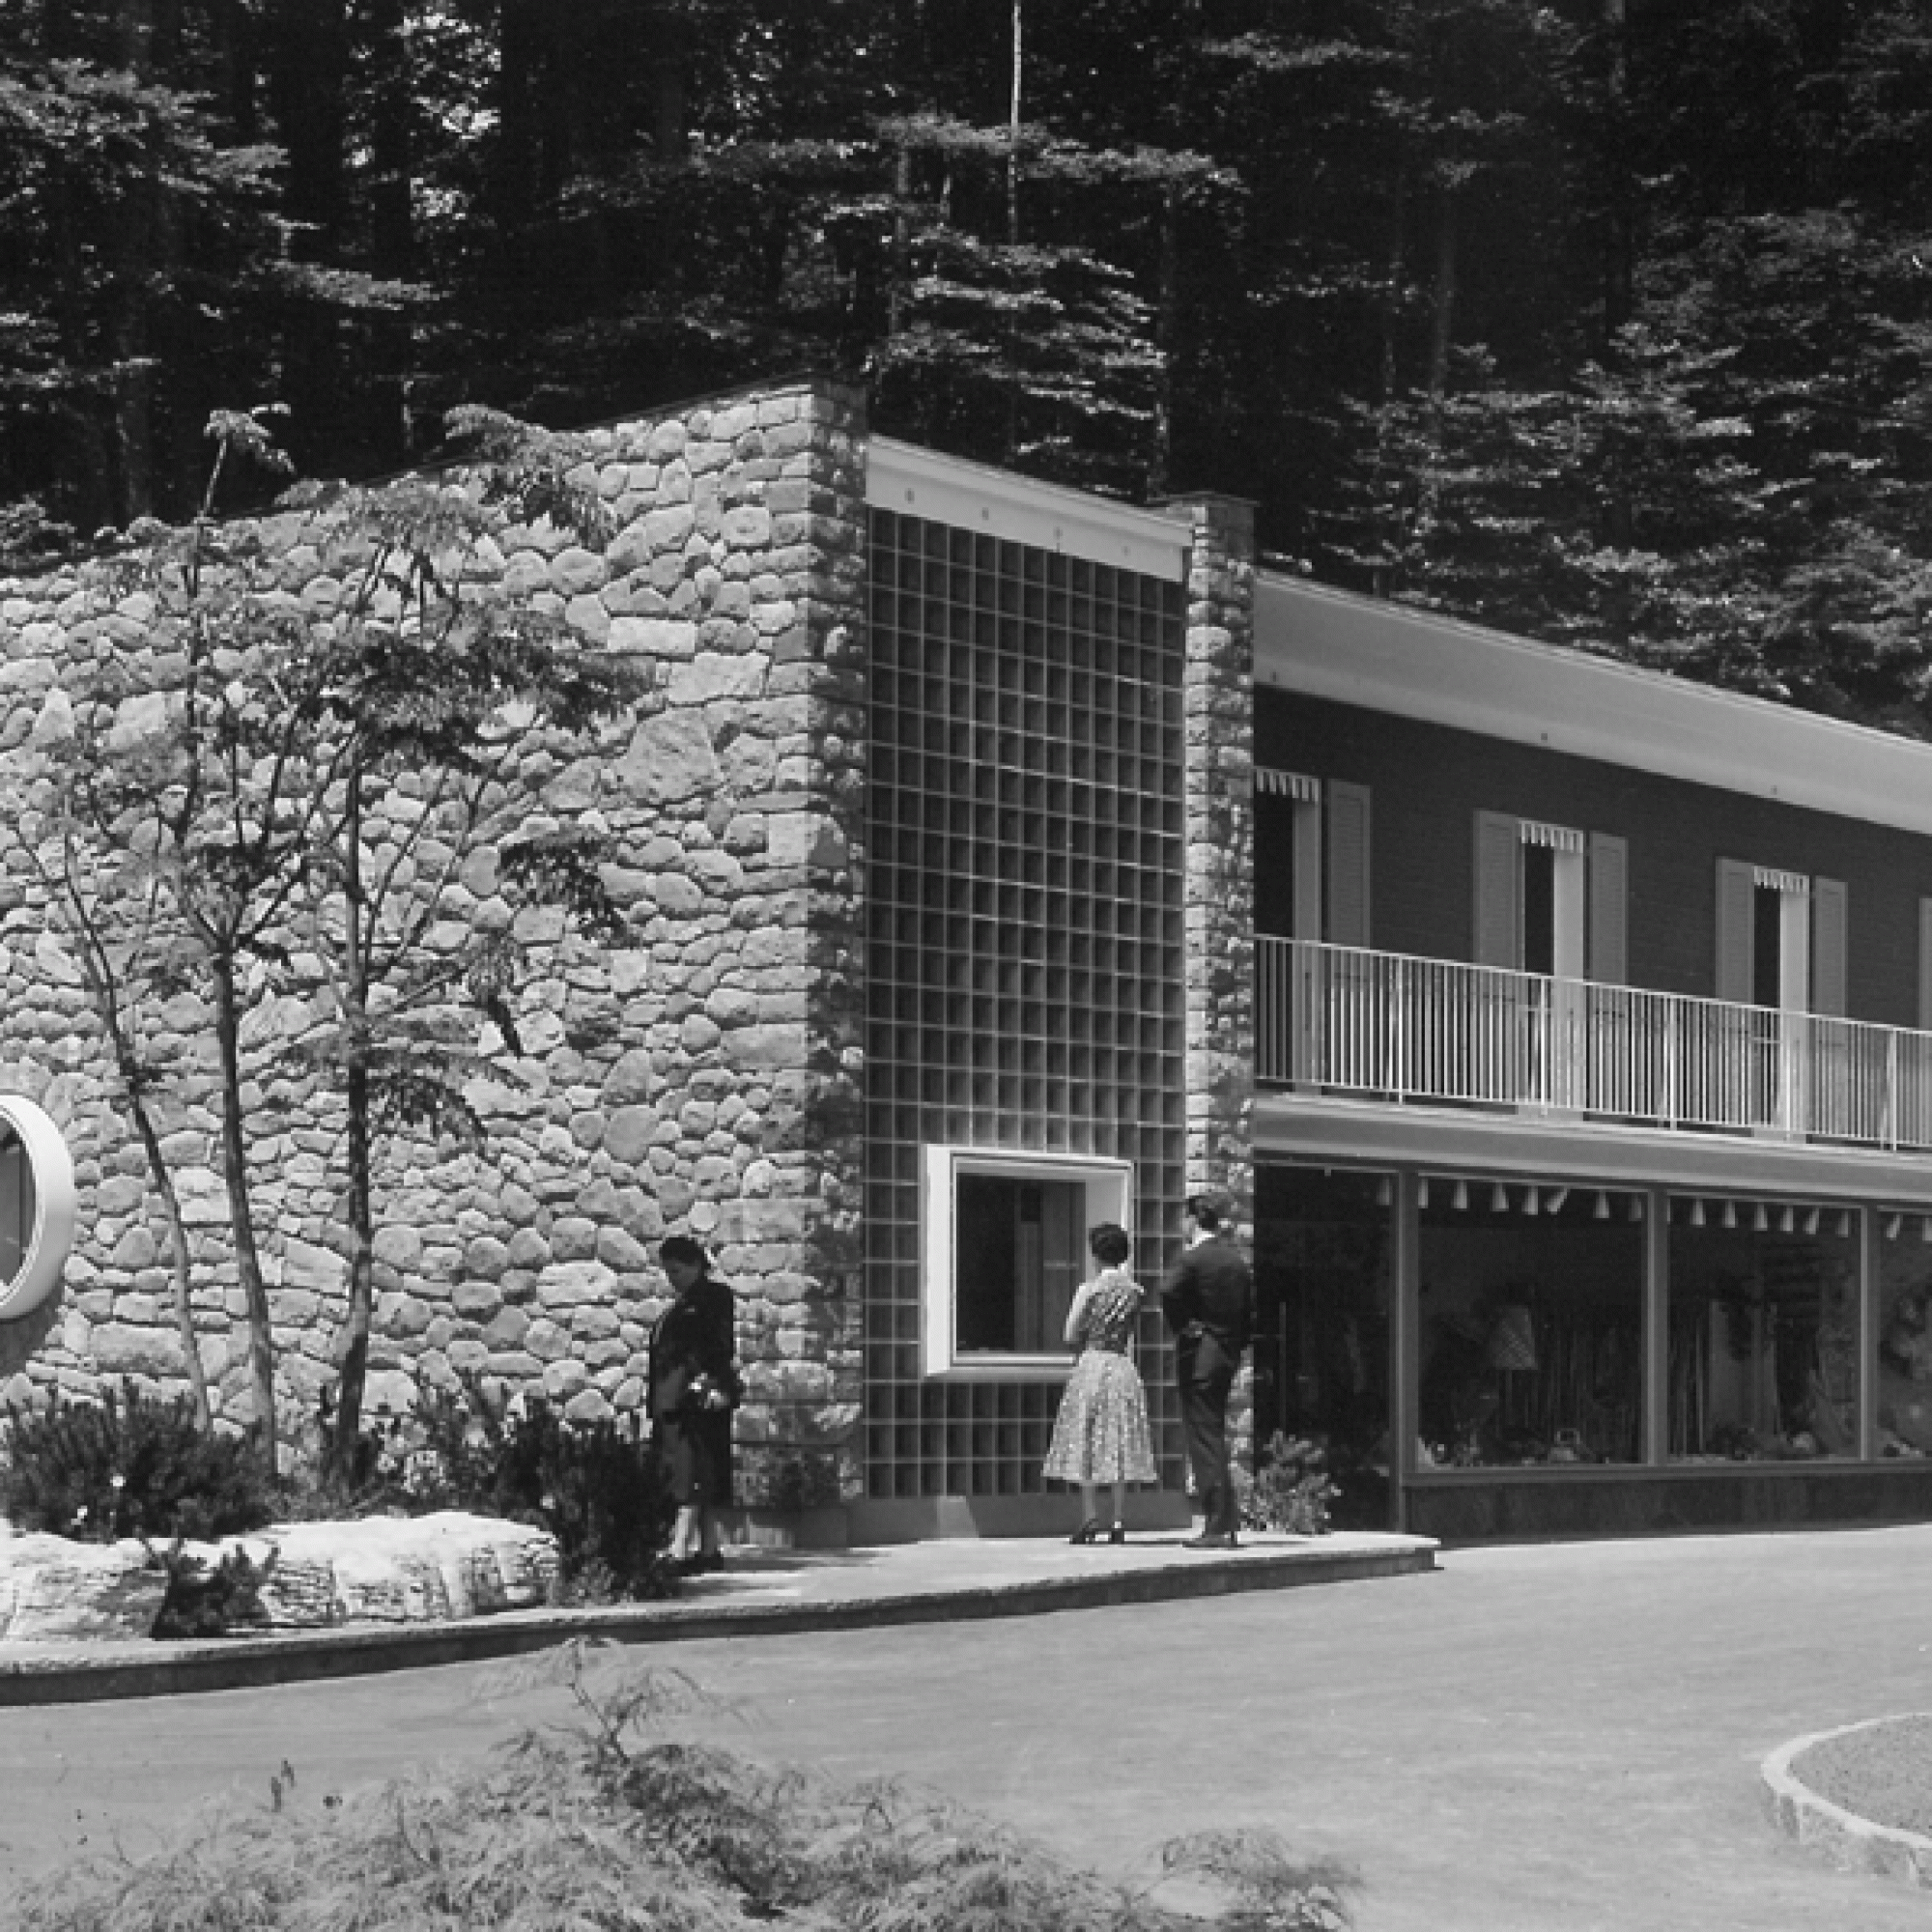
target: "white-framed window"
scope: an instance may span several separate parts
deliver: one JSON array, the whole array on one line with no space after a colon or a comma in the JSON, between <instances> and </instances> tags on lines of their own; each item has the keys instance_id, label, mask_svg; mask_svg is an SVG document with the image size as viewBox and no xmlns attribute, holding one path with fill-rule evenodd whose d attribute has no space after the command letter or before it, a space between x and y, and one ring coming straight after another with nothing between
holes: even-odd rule
<instances>
[{"instance_id":1,"label":"white-framed window","mask_svg":"<svg viewBox=\"0 0 1932 1932\"><path fill-rule=\"evenodd\" d=\"M1481 810L1475 821L1474 960L1477 964L1510 968L1565 980L1622 984L1628 980L1627 899L1628 846L1622 838Z\"/></svg>"},{"instance_id":2,"label":"white-framed window","mask_svg":"<svg viewBox=\"0 0 1932 1932\"><path fill-rule=\"evenodd\" d=\"M57 1124L39 1106L21 1096L0 1094L0 1321L19 1318L38 1306L58 1285L73 1238L75 1200L72 1162Z\"/></svg>"},{"instance_id":3,"label":"white-framed window","mask_svg":"<svg viewBox=\"0 0 1932 1932\"><path fill-rule=\"evenodd\" d=\"M1102 1221L1132 1228L1132 1167L1128 1161L930 1145L923 1150L922 1198L923 1301L922 1369L928 1378L993 1380L1058 1379L1072 1366L1063 1335L1076 1289L1097 1271L1088 1249L1088 1232Z\"/></svg>"},{"instance_id":4,"label":"white-framed window","mask_svg":"<svg viewBox=\"0 0 1932 1932\"><path fill-rule=\"evenodd\" d=\"M1846 1009L1848 897L1845 883L1731 859L1719 859L1717 879L1716 994L1719 1000L1787 1012L1842 1015Z\"/></svg>"},{"instance_id":5,"label":"white-framed window","mask_svg":"<svg viewBox=\"0 0 1932 1932\"><path fill-rule=\"evenodd\" d=\"M1256 930L1266 935L1352 947L1370 945L1370 794L1368 786L1259 765L1254 774L1256 819Z\"/></svg>"}]
</instances>

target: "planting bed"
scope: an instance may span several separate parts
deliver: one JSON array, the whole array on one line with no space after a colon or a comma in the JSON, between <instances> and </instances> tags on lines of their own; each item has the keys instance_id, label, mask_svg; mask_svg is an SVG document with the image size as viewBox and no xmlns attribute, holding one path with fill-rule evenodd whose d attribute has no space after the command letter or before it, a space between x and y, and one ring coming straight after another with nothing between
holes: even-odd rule
<instances>
[{"instance_id":1,"label":"planting bed","mask_svg":"<svg viewBox=\"0 0 1932 1932\"><path fill-rule=\"evenodd\" d=\"M1766 1759L1762 1772L1771 1817L1780 1831L1845 1868L1897 1879L1932 1889L1932 1715L1913 1714L1878 1719L1790 1742Z\"/></svg>"}]
</instances>

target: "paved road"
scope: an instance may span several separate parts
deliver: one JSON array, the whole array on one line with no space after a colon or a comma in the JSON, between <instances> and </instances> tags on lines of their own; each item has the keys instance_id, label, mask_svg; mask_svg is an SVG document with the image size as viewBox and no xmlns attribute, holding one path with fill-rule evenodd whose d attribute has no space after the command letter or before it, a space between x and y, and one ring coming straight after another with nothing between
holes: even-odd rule
<instances>
[{"instance_id":1,"label":"paved road","mask_svg":"<svg viewBox=\"0 0 1932 1932\"><path fill-rule=\"evenodd\" d=\"M1213 1826L1267 1823L1362 1873L1362 1932L1781 1932L1800 1927L1925 1931L1928 1902L1892 1883L1833 1873L1771 1833L1759 1811L1757 1762L1787 1737L1889 1712L1932 1707L1932 1526L1875 1531L1451 1551L1435 1576L993 1623L696 1642L652 1653L752 1703L740 1747L853 1776L904 1773L1040 1833L1070 1854L1118 1870L1136 1865L1164 1835ZM80 1843L140 1850L199 1797L225 1791L257 1804L285 1758L308 1794L381 1776L410 1761L466 1756L559 1707L548 1692L478 1698L493 1665L464 1665L403 1676L121 1704L0 1711L0 1875L45 1867Z\"/></svg>"}]
</instances>

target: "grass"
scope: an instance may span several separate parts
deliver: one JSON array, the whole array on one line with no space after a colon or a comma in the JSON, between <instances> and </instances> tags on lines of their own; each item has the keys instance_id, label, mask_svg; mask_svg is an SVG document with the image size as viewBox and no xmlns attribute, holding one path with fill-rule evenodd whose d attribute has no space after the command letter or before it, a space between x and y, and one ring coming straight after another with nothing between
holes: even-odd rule
<instances>
[{"instance_id":1,"label":"grass","mask_svg":"<svg viewBox=\"0 0 1932 1932\"><path fill-rule=\"evenodd\" d=\"M116 1857L67 1869L28 1889L17 1904L20 1932L717 1932L759 1923L810 1932L1340 1932L1349 1925L1352 1880L1336 1868L1300 1862L1271 1834L1205 1834L1169 1843L1145 1883L1122 1883L1076 1867L1024 1835L932 1794L889 1781L841 1786L804 1771L765 1767L703 1738L730 1710L679 1672L637 1665L611 1648L580 1640L493 1672L486 1696L561 1682L574 1697L578 1720L563 1729L527 1732L478 1768L441 1777L420 1775L343 1798L305 1796L292 1766L271 1781L269 1804L210 1811L173 1849L138 1861ZM1176 1897L1180 1883L1211 1903L1192 1911Z\"/></svg>"}]
</instances>

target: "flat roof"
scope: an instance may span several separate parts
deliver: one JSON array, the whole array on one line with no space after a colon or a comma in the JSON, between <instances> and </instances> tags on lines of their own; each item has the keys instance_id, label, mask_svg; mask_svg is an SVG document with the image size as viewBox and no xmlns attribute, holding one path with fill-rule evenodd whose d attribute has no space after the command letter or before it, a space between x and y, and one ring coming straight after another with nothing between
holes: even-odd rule
<instances>
[{"instance_id":1,"label":"flat roof","mask_svg":"<svg viewBox=\"0 0 1932 1932\"><path fill-rule=\"evenodd\" d=\"M1268 686L1901 829L1932 835L1932 745L1809 712L1271 572L1256 573L1256 683Z\"/></svg>"},{"instance_id":2,"label":"flat roof","mask_svg":"<svg viewBox=\"0 0 1932 1932\"><path fill-rule=\"evenodd\" d=\"M1175 582L1185 582L1192 535L1187 521L883 437L872 437L867 443L867 500L869 505Z\"/></svg>"}]
</instances>

